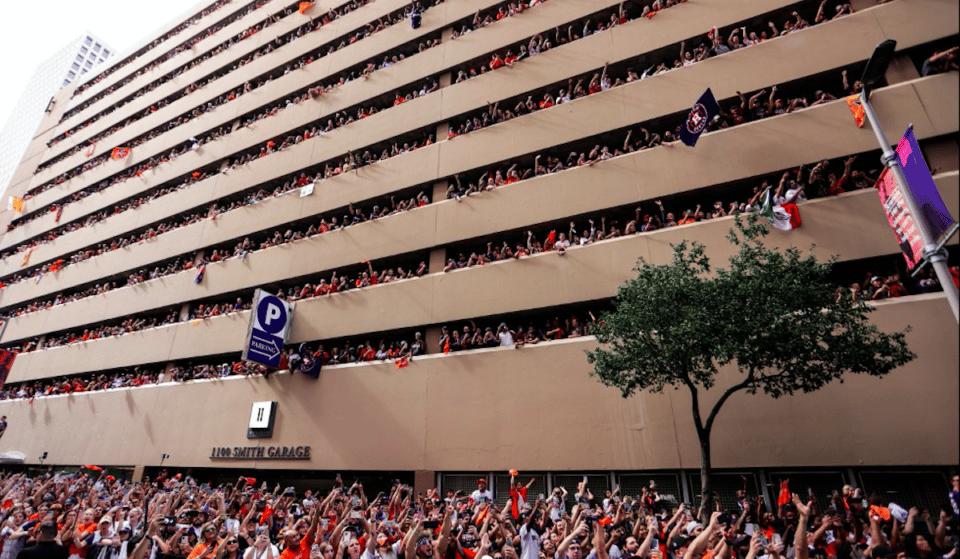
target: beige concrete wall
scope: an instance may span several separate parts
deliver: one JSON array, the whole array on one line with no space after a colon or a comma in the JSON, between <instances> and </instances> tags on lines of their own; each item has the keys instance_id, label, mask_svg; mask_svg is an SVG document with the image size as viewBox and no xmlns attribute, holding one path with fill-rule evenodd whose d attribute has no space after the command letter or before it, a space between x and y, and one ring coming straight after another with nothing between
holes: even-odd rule
<instances>
[{"instance_id":1,"label":"beige concrete wall","mask_svg":"<svg viewBox=\"0 0 960 559\"><path fill-rule=\"evenodd\" d=\"M620 157L600 164L518 183L516 189L506 189L458 204L438 225L452 230L420 246L463 239L463 224L490 223L488 231L501 229L496 211L518 211L542 221L654 198L877 148L871 132L854 127L846 105L840 102L705 135L697 151L668 146ZM570 104L583 110L537 113L435 145L322 182L311 197L284 196L219 216L215 222L206 220L163 235L143 245L131 246L70 267L40 282L22 282L0 291L0 304L8 306L184 253L184 246L196 249L283 224L294 217L307 217L418 184L426 184L442 176L494 163L504 156L496 147L508 143L521 153L552 145L559 140L543 135L535 125L553 130L580 114L572 130L592 126L589 120L603 120L610 129L622 124L621 103L609 103L601 93ZM334 134L319 138L316 147L308 141L237 170L205 180L133 211L129 211L35 249L30 262L41 262L203 204L210 199L249 188L281 170L294 171L315 150L324 150ZM944 135L960 129L956 103L960 89L955 75L941 75L889 87L875 93L875 104L887 129L900 131L913 121L919 138ZM769 137L831 137L833 142L790 142L772 153L769 148ZM533 187L538 199L552 199L552 204L514 204L514 193ZM17 271L21 258L15 255L0 265L0 275ZM580 188L586 183L603 186L602 195ZM629 96L619 89L606 92L622 101ZM482 211L491 221L474 218ZM392 253L375 252L373 259ZM497 208L489 207L497 200L503 200ZM194 153L179 158L189 160ZM537 223L532 220L515 225Z\"/></svg>"},{"instance_id":2,"label":"beige concrete wall","mask_svg":"<svg viewBox=\"0 0 960 559\"><path fill-rule=\"evenodd\" d=\"M209 381L0 403L0 413L8 416L9 427L0 445L0 451L23 451L29 464L46 450L50 464L157 465L161 453L169 454L168 467L193 466L377 470L539 470L614 470L698 468L699 457L687 394L683 390L623 399L615 389L603 387L590 377L584 353L596 343L589 337L519 349L499 349L417 359L407 368L397 371L392 363L328 367L317 381L286 375ZM885 332L913 327L906 339L920 358L882 379L851 377L815 393L772 400L764 396L739 394L730 399L719 416L712 437L715 468L782 466L801 467L852 465L954 465L958 460L958 363L957 351L944 351L943 340L957 340L958 329L942 296L921 296L880 304L871 319ZM312 446L310 461L214 462L209 457L212 446L251 446L245 435L252 401L275 400L280 402L274 437L260 445ZM736 382L734 372L722 371L720 388ZM703 396L703 406L711 405L718 395L715 390Z\"/></svg>"}]
</instances>

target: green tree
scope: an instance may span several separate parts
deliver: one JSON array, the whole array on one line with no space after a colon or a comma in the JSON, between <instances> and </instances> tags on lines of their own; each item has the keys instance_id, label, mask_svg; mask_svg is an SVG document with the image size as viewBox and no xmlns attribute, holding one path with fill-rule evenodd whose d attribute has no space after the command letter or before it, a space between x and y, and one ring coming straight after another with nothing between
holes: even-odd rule
<instances>
[{"instance_id":1,"label":"green tree","mask_svg":"<svg viewBox=\"0 0 960 559\"><path fill-rule=\"evenodd\" d=\"M727 238L738 248L726 268L712 269L702 244L682 242L674 247L672 263L658 266L639 260L636 277L622 285L615 299L615 310L604 314L596 332L599 348L586 353L601 383L618 388L625 399L640 390L661 394L666 387L686 388L691 394L693 418L701 449L702 498L707 517L712 506L710 434L722 406L734 393L762 391L773 398L816 390L848 374L883 376L916 357L907 347L904 332L885 334L867 320L872 307L862 302L852 304L849 297L836 302L829 276L835 260L823 262L794 248L781 251L764 246L763 239L770 230L753 214L743 221L738 217ZM704 417L700 401L702 393L713 388L722 366L739 371L738 382L726 388Z\"/></svg>"}]
</instances>

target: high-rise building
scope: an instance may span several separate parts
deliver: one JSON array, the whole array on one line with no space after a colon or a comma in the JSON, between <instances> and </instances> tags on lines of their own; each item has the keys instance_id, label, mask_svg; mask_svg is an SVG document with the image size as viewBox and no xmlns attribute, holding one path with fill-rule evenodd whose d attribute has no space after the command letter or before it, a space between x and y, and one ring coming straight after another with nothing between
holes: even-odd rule
<instances>
[{"instance_id":1,"label":"high-rise building","mask_svg":"<svg viewBox=\"0 0 960 559\"><path fill-rule=\"evenodd\" d=\"M680 240L701 241L718 264L730 253L728 209L746 204L762 184L806 184L798 230L771 232L771 243L837 256L838 297L853 297L851 283L877 298L871 320L886 332L904 330L917 360L882 379L858 375L814 393L778 399L739 393L726 404L713 431L713 461L722 498L747 475L761 492L782 476L817 490L841 482L919 492L939 504L946 470L959 459L957 326L928 271L911 279L872 185L882 167L874 134L856 125L847 102L876 44L896 38L897 54L872 99L892 139L912 124L950 211L958 214L958 75L943 52L958 43L960 6L944 0L853 1L781 0L632 1L551 0L522 5L504 0L328 0L307 7L285 0L237 1L198 5L188 24L172 24L144 47L80 85L62 89L28 151L15 193L26 199L23 214L4 213L0 243L0 309L8 318L0 347L18 351L0 405L9 425L0 452L21 452L28 464L100 464L137 477L161 465L223 474L254 467L308 477L349 470L454 489L487 475L501 497L509 468L536 474L539 486L574 485L585 474L593 487L658 482L662 493L696 493L700 452L684 390L623 398L588 375L589 323L606 308L639 259L664 264ZM326 354L319 379L285 371L266 377L239 362L257 288L296 302L287 350ZM709 87L724 110L692 149L674 140L692 106ZM909 294L879 301L873 275ZM704 407L720 395L701 394Z\"/></svg>"},{"instance_id":2,"label":"high-rise building","mask_svg":"<svg viewBox=\"0 0 960 559\"><path fill-rule=\"evenodd\" d=\"M73 40L48 59L39 65L25 88L21 97L0 134L2 141L0 148L0 189L6 189L23 155L23 151L30 142L46 109L52 108L52 98L57 91L80 79L99 64L114 56L113 49L94 35L87 33Z\"/></svg>"}]
</instances>

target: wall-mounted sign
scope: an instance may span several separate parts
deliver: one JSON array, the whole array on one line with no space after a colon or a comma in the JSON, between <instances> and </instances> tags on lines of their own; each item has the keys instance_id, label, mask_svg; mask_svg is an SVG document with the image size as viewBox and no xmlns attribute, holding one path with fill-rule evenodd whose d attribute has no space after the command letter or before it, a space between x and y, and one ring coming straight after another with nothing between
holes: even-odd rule
<instances>
[{"instance_id":1,"label":"wall-mounted sign","mask_svg":"<svg viewBox=\"0 0 960 559\"><path fill-rule=\"evenodd\" d=\"M217 460L307 460L311 458L311 446L250 446L246 447L212 447L210 459Z\"/></svg>"},{"instance_id":2,"label":"wall-mounted sign","mask_svg":"<svg viewBox=\"0 0 960 559\"><path fill-rule=\"evenodd\" d=\"M294 305L278 298L260 289L256 289L250 321L242 352L242 359L250 361L273 368L279 368L283 347L289 335L294 309Z\"/></svg>"},{"instance_id":3,"label":"wall-mounted sign","mask_svg":"<svg viewBox=\"0 0 960 559\"><path fill-rule=\"evenodd\" d=\"M253 402L247 433L247 438L268 438L272 437L277 410L277 403L273 401Z\"/></svg>"}]
</instances>

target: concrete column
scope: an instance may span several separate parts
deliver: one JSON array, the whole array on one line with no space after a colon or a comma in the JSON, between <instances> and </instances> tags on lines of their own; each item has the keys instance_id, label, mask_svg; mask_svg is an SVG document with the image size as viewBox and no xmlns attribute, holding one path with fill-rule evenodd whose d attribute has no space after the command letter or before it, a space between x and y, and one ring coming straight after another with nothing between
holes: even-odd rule
<instances>
[{"instance_id":1,"label":"concrete column","mask_svg":"<svg viewBox=\"0 0 960 559\"><path fill-rule=\"evenodd\" d=\"M184 303L181 308L180 313L180 321L184 321L188 317L190 312L190 308L191 308L189 303Z\"/></svg>"},{"instance_id":2,"label":"concrete column","mask_svg":"<svg viewBox=\"0 0 960 559\"><path fill-rule=\"evenodd\" d=\"M899 54L893 58L885 73L885 78L888 84L891 85L919 78L920 74L910 57L904 54Z\"/></svg>"},{"instance_id":3,"label":"concrete column","mask_svg":"<svg viewBox=\"0 0 960 559\"><path fill-rule=\"evenodd\" d=\"M925 142L922 146L923 154L933 174L941 173L960 169L960 150L958 150L958 143L955 139L949 138L938 138Z\"/></svg>"},{"instance_id":4,"label":"concrete column","mask_svg":"<svg viewBox=\"0 0 960 559\"><path fill-rule=\"evenodd\" d=\"M429 490L434 488L436 483L436 471L417 470L415 471L414 484L414 492L419 493L424 493Z\"/></svg>"},{"instance_id":5,"label":"concrete column","mask_svg":"<svg viewBox=\"0 0 960 559\"><path fill-rule=\"evenodd\" d=\"M131 482L137 483L141 481L143 477L145 466L143 465L138 465L134 467L132 475Z\"/></svg>"},{"instance_id":6,"label":"concrete column","mask_svg":"<svg viewBox=\"0 0 960 559\"><path fill-rule=\"evenodd\" d=\"M425 329L424 336L426 344L426 353L431 354L435 354L443 352L438 342L441 331L441 326L429 326Z\"/></svg>"},{"instance_id":7,"label":"concrete column","mask_svg":"<svg viewBox=\"0 0 960 559\"><path fill-rule=\"evenodd\" d=\"M445 247L436 247L431 250L428 265L428 273L437 273L442 272L446 261L446 251Z\"/></svg>"}]
</instances>

